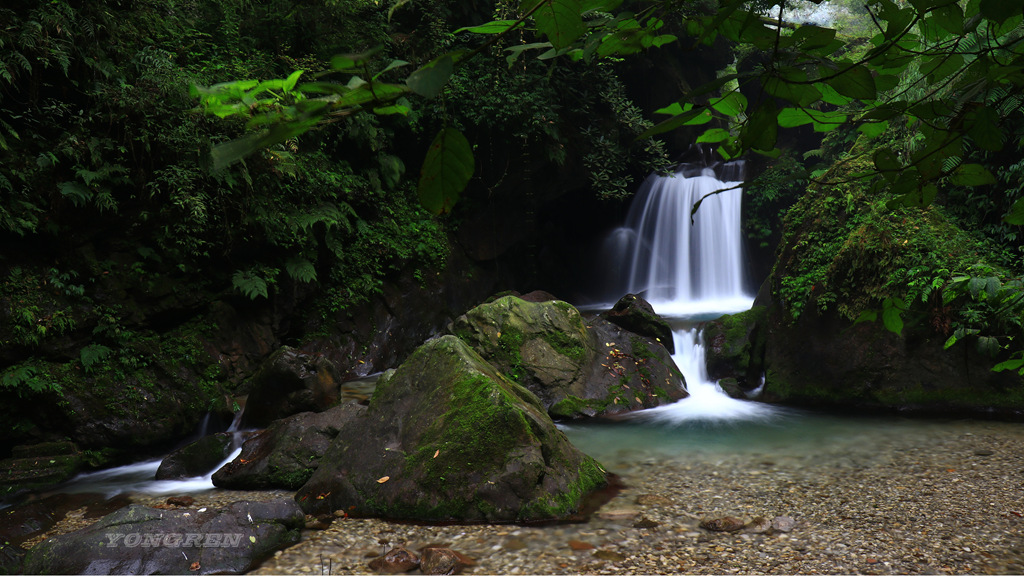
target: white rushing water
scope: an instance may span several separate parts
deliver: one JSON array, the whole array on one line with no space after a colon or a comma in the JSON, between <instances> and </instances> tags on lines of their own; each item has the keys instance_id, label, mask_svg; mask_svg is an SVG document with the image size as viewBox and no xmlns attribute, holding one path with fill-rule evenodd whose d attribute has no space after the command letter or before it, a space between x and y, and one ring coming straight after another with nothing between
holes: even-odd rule
<instances>
[{"instance_id":1,"label":"white rushing water","mask_svg":"<svg viewBox=\"0 0 1024 576\"><path fill-rule=\"evenodd\" d=\"M693 322L749 309L754 297L746 291L741 223L742 164L719 166L718 172L709 167L691 167L670 176L650 175L634 198L625 226L615 231L604 246L609 258L619 264L612 269L619 276L610 280L617 294L635 293L643 295L659 314L671 320L686 320L688 325L674 332L675 353L673 357L686 379L689 397L677 403L637 413L636 417L672 424L699 421L769 420L781 412L771 406L729 397L709 377L706 369L704 348ZM699 209L693 214L693 207L699 202Z\"/></svg>"},{"instance_id":2,"label":"white rushing water","mask_svg":"<svg viewBox=\"0 0 1024 576\"><path fill-rule=\"evenodd\" d=\"M233 420L226 432L232 434L231 453L205 475L175 480L155 480L155 475L163 459L154 459L77 475L61 486L59 491L69 493L95 493L104 494L109 497L122 492L140 493L158 495L195 493L215 489L212 478L215 472L233 460L241 453L242 433L240 429L240 422L243 411L239 410L234 416ZM209 425L209 413L203 419L196 434L196 440L214 432Z\"/></svg>"}]
</instances>

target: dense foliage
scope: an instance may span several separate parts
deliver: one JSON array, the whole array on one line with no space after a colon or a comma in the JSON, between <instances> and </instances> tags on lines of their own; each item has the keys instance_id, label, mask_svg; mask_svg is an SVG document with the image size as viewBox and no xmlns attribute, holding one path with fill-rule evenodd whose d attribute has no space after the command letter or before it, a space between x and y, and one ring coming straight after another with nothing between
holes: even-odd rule
<instances>
[{"instance_id":1,"label":"dense foliage","mask_svg":"<svg viewBox=\"0 0 1024 576\"><path fill-rule=\"evenodd\" d=\"M401 275L422 280L444 267L450 251L449 236L460 218L438 218L423 207L417 193L419 168L431 140L447 126L444 148L500 149L511 159L529 147L544 150L544 161L581 166L595 195L625 196L632 179L665 162L658 143L634 144L635 136L650 126L625 96L612 66L557 63L553 68L525 58L511 68L501 45L452 70L444 93L428 98L438 87L431 73L390 100L391 108L370 105L370 114L343 107L317 109L325 115L224 167L209 151L219 144L250 143L261 126L273 126L274 113L290 114L288 95L308 82L327 100L350 90L361 94L404 77L477 36L452 31L510 9L492 4L475 8L443 0L407 1L401 8L370 1L338 2L332 0L180 2L175 0L8 2L0 9L0 392L29 397L35 393L67 391L100 379L133 383L152 380L141 374L158 363L153 350L182 350L182 358L198 364L201 354L169 336L175 329L202 322L203 306L218 298L273 307L277 298L307 299L300 324L306 334L327 330L340 310L352 309ZM199 107L200 93L218 93L248 112L261 111L257 126L248 126L224 112L225 121ZM482 178L471 169L462 169L462 183ZM212 374L208 385L225 384L223 374ZM502 175L487 175L488 190ZM368 78L363 93L354 77Z\"/></svg>"}]
</instances>

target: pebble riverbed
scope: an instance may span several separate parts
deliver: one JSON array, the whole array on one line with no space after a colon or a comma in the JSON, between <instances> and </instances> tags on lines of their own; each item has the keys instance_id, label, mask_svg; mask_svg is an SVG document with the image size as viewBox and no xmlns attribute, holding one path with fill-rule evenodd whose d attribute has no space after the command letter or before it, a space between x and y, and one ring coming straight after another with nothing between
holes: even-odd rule
<instances>
[{"instance_id":1,"label":"pebble riverbed","mask_svg":"<svg viewBox=\"0 0 1024 576\"><path fill-rule=\"evenodd\" d=\"M1024 424L997 422L945 422L844 439L833 446L825 440L794 450L776 449L735 453L690 451L681 457L624 449L604 455L603 463L620 476L626 487L585 523L550 526L489 525L473 526L423 526L362 519L338 519L327 529L306 532L300 544L278 553L253 573L262 574L372 574L367 562L395 544L414 549L441 543L476 560L465 574L907 574L1024 574ZM727 516L748 520L786 516L796 521L790 531L714 533L699 527L702 520Z\"/></svg>"},{"instance_id":2,"label":"pebble riverbed","mask_svg":"<svg viewBox=\"0 0 1024 576\"><path fill-rule=\"evenodd\" d=\"M276 553L253 574L372 574L369 562L395 544L412 550L442 544L476 560L463 573L476 574L1024 574L1024 423L953 421L898 426L860 435L855 422L838 433L803 432L800 440L786 437L736 451L616 446L602 436L570 431L570 437L620 477L625 487L585 523L544 526L490 525L425 526L368 519L336 519L328 528L304 530L301 543ZM728 516L748 521L781 517L795 521L789 530L713 532L700 527L701 521ZM211 491L195 494L195 506L219 505L231 500L288 497L291 493ZM137 502L154 505L167 497L136 497ZM53 533L69 530L67 521Z\"/></svg>"}]
</instances>

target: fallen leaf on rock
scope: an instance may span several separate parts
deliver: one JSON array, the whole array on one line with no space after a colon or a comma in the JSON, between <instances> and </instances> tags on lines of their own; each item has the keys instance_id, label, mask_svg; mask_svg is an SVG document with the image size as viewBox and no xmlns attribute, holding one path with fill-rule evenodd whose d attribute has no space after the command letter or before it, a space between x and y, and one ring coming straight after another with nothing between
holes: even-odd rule
<instances>
[{"instance_id":1,"label":"fallen leaf on rock","mask_svg":"<svg viewBox=\"0 0 1024 576\"><path fill-rule=\"evenodd\" d=\"M387 482L390 478L390 476L384 476L377 480L378 483L383 483Z\"/></svg>"}]
</instances>

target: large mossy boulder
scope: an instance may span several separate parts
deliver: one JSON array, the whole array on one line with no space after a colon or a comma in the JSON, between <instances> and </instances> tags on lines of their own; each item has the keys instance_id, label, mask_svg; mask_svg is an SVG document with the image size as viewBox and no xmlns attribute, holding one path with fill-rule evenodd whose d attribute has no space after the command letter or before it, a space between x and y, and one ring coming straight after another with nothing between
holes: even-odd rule
<instances>
[{"instance_id":1,"label":"large mossy boulder","mask_svg":"<svg viewBox=\"0 0 1024 576\"><path fill-rule=\"evenodd\" d=\"M89 527L47 539L29 550L24 559L23 571L29 574L243 574L257 567L260 562L277 550L297 543L304 520L301 510L289 499L270 502L236 502L223 509L205 508L198 510L163 510L134 504L108 515Z\"/></svg>"},{"instance_id":2,"label":"large mossy boulder","mask_svg":"<svg viewBox=\"0 0 1024 576\"><path fill-rule=\"evenodd\" d=\"M365 407L351 402L347 402L321 413L305 412L273 422L269 427L246 438L239 455L215 472L212 477L213 484L222 488L251 490L277 488L296 490L309 480L326 452L344 424L365 412Z\"/></svg>"},{"instance_id":3,"label":"large mossy boulder","mask_svg":"<svg viewBox=\"0 0 1024 576\"><path fill-rule=\"evenodd\" d=\"M456 319L450 330L511 379L535 393L552 416L572 418L616 413L666 404L687 396L684 380L666 348L653 338L632 332L599 316L584 318L576 308L563 301L529 302L513 296L506 296L478 306Z\"/></svg>"},{"instance_id":4,"label":"large mossy boulder","mask_svg":"<svg viewBox=\"0 0 1024 576\"><path fill-rule=\"evenodd\" d=\"M344 424L310 480L296 493L296 500L307 513L322 514L340 510L350 515L421 521L461 521L522 522L563 519L577 511L586 495L605 484L605 473L598 463L575 448L551 420L535 395L507 378L461 340L449 334L426 342L388 378L379 381L366 413Z\"/></svg>"}]
</instances>

